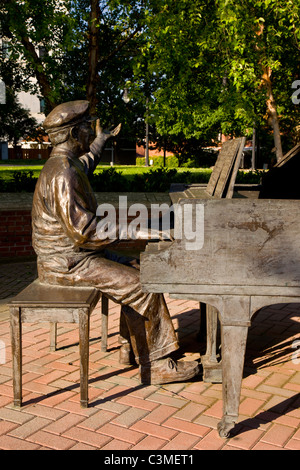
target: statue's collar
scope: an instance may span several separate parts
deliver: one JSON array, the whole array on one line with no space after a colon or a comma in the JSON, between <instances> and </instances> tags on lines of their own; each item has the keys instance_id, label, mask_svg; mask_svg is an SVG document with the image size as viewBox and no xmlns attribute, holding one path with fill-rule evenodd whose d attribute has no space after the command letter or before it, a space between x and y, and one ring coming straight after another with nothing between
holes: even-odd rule
<instances>
[{"instance_id":1,"label":"statue's collar","mask_svg":"<svg viewBox=\"0 0 300 470\"><path fill-rule=\"evenodd\" d=\"M75 159L76 157L76 155L72 151L65 149L54 148L51 153L51 157L57 156L59 157L66 156L72 159Z\"/></svg>"}]
</instances>

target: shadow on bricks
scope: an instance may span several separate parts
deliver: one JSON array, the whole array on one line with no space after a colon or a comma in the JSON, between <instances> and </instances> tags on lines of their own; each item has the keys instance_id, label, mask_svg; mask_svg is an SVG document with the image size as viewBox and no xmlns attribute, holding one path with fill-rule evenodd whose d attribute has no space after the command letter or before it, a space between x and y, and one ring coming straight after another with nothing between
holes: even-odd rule
<instances>
[{"instance_id":1,"label":"shadow on bricks","mask_svg":"<svg viewBox=\"0 0 300 470\"><path fill-rule=\"evenodd\" d=\"M263 411L254 417L248 418L240 422L236 426L236 428L232 434L232 437L237 436L244 433L246 429L258 429L262 425L272 422L278 417L280 417L293 410L298 410L300 406L300 394L298 393L293 396L287 399L268 409Z\"/></svg>"}]
</instances>

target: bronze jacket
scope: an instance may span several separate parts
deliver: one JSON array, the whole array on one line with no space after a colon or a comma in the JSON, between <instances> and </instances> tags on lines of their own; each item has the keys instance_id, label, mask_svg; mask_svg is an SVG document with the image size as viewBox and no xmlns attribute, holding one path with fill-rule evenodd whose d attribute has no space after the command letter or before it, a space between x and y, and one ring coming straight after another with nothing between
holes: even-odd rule
<instances>
[{"instance_id":1,"label":"bronze jacket","mask_svg":"<svg viewBox=\"0 0 300 470\"><path fill-rule=\"evenodd\" d=\"M36 185L33 199L32 214L32 232L33 246L38 258L38 268L52 273L59 272L68 272L84 259L114 242L110 237L104 240L99 240L97 236L97 225L101 219L96 215L97 207L97 202L89 181L88 176L94 171L96 163L93 154L89 153L77 159L70 151L54 150L45 164Z\"/></svg>"}]
</instances>

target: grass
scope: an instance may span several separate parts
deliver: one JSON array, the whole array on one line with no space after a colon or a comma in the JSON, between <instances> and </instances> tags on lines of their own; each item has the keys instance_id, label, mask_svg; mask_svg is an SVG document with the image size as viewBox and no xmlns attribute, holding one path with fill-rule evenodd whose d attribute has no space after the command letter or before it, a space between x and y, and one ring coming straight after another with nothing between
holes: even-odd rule
<instances>
[{"instance_id":1,"label":"grass","mask_svg":"<svg viewBox=\"0 0 300 470\"><path fill-rule=\"evenodd\" d=\"M5 164L0 159L0 178L5 179L11 179L14 172L19 171L32 171L34 177L38 177L43 167L44 162L33 163L37 161L32 161L28 160L28 164L24 164L24 160L16 160L13 165ZM134 175L146 173L158 167L150 167L130 165L114 165L113 167L116 171L120 172L125 176L134 178ZM199 175L210 175L211 170L206 168L176 168L178 173L182 173L189 172L195 174L199 173ZM101 170L111 168L110 165L101 164L96 167L95 174L101 173Z\"/></svg>"},{"instance_id":2,"label":"grass","mask_svg":"<svg viewBox=\"0 0 300 470\"><path fill-rule=\"evenodd\" d=\"M112 167L107 164L105 165L98 165L91 180L92 186L95 192L104 191L119 191L134 192L138 191L155 192L163 192L169 190L171 183L208 183L212 170L208 168L172 168L150 167L131 165L115 165ZM40 161L29 161L27 159L25 164L24 161L14 161L13 165L4 164L0 164L0 192L10 192L33 191L44 162ZM240 170L237 177L236 183L252 183L256 184L260 182L261 175L261 171L246 171Z\"/></svg>"}]
</instances>

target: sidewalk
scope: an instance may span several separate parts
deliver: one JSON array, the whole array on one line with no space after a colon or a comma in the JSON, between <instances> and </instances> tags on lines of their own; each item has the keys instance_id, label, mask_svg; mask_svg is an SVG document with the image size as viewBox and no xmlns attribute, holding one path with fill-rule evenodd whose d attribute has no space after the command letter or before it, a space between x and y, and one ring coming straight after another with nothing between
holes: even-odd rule
<instances>
[{"instance_id":1,"label":"sidewalk","mask_svg":"<svg viewBox=\"0 0 300 470\"><path fill-rule=\"evenodd\" d=\"M59 325L58 351L49 352L49 328L47 324L23 324L23 406L21 410L14 409L12 402L12 373L9 320L7 301L36 277L35 262L0 264L0 346L5 346L5 355L0 366L0 449L17 450L57 449L61 450L98 449L110 451L123 450L300 450L300 394L300 344L296 347L296 337L300 341L299 320L300 304L278 305L264 309L256 315L249 332L241 399L239 423L234 438L224 440L219 437L216 428L222 414L222 388L220 384L203 383L201 376L192 382L159 386L143 386L138 382L138 368L121 366L118 362L118 323L120 306L109 302L109 324L108 353L101 352L101 318L99 304L91 316L89 387L90 407L85 410L79 407L79 377L78 334L77 325ZM182 346L182 360L199 359L200 344L196 341L199 327L198 302L170 299L166 297L170 312Z\"/></svg>"}]
</instances>

